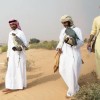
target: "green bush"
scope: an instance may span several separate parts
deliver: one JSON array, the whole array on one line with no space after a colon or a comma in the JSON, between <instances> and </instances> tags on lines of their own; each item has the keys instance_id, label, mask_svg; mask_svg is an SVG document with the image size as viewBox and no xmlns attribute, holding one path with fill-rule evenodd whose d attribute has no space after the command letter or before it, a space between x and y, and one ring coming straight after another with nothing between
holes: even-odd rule
<instances>
[{"instance_id":1,"label":"green bush","mask_svg":"<svg viewBox=\"0 0 100 100\"><path fill-rule=\"evenodd\" d=\"M99 81L98 83L94 83L85 85L81 87L79 92L77 93L75 97L78 99L76 100L100 100L100 86Z\"/></svg>"},{"instance_id":2,"label":"green bush","mask_svg":"<svg viewBox=\"0 0 100 100\"><path fill-rule=\"evenodd\" d=\"M29 42L29 44L35 43L39 43L40 41L40 40L35 38L31 38Z\"/></svg>"},{"instance_id":3,"label":"green bush","mask_svg":"<svg viewBox=\"0 0 100 100\"><path fill-rule=\"evenodd\" d=\"M41 48L51 50L55 49L58 43L59 42L55 41L51 40L53 41L46 41L39 43L34 43L29 45L29 48L32 49L32 48L39 49Z\"/></svg>"}]
</instances>

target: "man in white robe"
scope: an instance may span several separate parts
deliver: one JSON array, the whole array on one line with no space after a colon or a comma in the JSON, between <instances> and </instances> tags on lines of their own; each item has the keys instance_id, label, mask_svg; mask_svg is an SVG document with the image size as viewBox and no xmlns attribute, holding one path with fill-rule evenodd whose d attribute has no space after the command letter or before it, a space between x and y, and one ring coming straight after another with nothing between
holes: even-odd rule
<instances>
[{"instance_id":1,"label":"man in white robe","mask_svg":"<svg viewBox=\"0 0 100 100\"><path fill-rule=\"evenodd\" d=\"M24 48L21 46L18 51L15 46L14 42L13 38L14 39L12 34L14 33L17 36L22 40L25 46L27 46L28 45L25 35L21 30L19 26L19 24L17 20L12 20L10 21L9 22L10 26L12 30L9 34L8 45L7 55L8 65L6 76L5 81L5 87L6 89L2 92L8 93L12 92L14 90L18 89L22 89L26 88L27 84L26 83L26 61L25 52L25 48Z\"/></svg>"},{"instance_id":2,"label":"man in white robe","mask_svg":"<svg viewBox=\"0 0 100 100\"><path fill-rule=\"evenodd\" d=\"M76 94L79 90L78 80L79 76L82 63L81 55L80 50L80 48L83 44L83 39L81 31L79 28L74 26L72 18L69 16L65 15L61 17L61 23L63 24L64 28L62 30L59 39L60 37L60 40L57 46L57 51L62 54L60 56L59 66L59 70L60 74L68 87L68 90L66 95L68 95L65 97L69 98ZM72 28L75 32L79 39L77 40L77 44L76 46L72 46L64 42L64 39L66 35L65 31L67 27L68 27Z\"/></svg>"}]
</instances>

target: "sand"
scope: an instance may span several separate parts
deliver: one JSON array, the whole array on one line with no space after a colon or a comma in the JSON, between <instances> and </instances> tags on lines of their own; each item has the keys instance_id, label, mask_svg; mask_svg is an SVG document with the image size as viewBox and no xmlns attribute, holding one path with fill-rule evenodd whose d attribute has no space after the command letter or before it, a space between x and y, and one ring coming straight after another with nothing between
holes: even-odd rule
<instances>
[{"instance_id":1,"label":"sand","mask_svg":"<svg viewBox=\"0 0 100 100\"><path fill-rule=\"evenodd\" d=\"M59 72L56 72L54 75L53 70L54 60L55 50L51 50L37 49L31 49L27 51L26 52L27 60L32 63L28 63L29 65L27 73L27 81L28 85L27 89L18 91L15 91L9 94L6 94L2 93L2 91L4 88L4 81L6 69L4 65L2 64L0 64L0 100L68 100L65 98L66 94L67 87L66 85L62 79L59 74ZM86 45L84 45L81 50L82 54L82 57L84 61L84 64L82 65L82 69L81 71L79 83L81 86L85 84L87 83L85 82L90 82L94 79L92 71L95 71L95 57L93 53L91 55L86 49ZM1 55L0 53L0 63L4 63L6 60L6 53L2 53Z\"/></svg>"}]
</instances>

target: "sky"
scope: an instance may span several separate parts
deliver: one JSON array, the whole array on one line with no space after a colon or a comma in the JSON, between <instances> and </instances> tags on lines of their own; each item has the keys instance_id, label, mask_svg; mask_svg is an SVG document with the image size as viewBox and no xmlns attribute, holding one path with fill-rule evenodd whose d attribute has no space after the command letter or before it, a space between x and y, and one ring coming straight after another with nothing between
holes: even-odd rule
<instances>
[{"instance_id":1,"label":"sky","mask_svg":"<svg viewBox=\"0 0 100 100\"><path fill-rule=\"evenodd\" d=\"M2 0L0 3L0 43L7 43L8 37L8 35L11 30L9 26L8 21L12 19L17 19L19 22L22 29L26 36L27 40L28 40L31 38L36 38L42 40L58 40L59 38L60 32L63 27L61 23L60 22L60 17L63 15L69 15L73 18L75 25L81 29L83 35L89 34L91 30L93 20L95 17L100 15L100 0Z\"/></svg>"}]
</instances>

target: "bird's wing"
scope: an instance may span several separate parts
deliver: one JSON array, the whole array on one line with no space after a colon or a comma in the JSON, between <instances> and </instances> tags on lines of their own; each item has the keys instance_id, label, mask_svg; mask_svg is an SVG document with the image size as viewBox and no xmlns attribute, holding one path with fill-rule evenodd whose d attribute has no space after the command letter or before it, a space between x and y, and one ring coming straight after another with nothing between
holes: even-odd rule
<instances>
[{"instance_id":1,"label":"bird's wing","mask_svg":"<svg viewBox=\"0 0 100 100\"><path fill-rule=\"evenodd\" d=\"M17 36L15 38L16 43L17 41L18 43L19 44L23 46L25 46L22 40Z\"/></svg>"}]
</instances>

